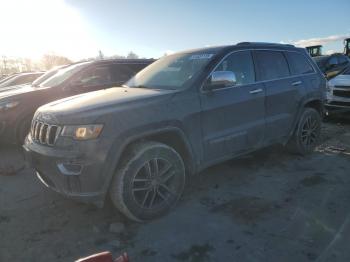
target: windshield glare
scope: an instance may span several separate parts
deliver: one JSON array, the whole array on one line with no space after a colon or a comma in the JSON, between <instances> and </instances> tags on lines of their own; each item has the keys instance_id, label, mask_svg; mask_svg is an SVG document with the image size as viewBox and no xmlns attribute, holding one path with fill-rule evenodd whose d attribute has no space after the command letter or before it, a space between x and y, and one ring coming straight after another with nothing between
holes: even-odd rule
<instances>
[{"instance_id":1,"label":"windshield glare","mask_svg":"<svg viewBox=\"0 0 350 262\"><path fill-rule=\"evenodd\" d=\"M77 72L79 71L86 66L90 62L84 62L86 63L81 63L69 66L66 68L60 70L55 74L51 77L46 80L39 85L41 87L53 87L61 84L68 79Z\"/></svg>"},{"instance_id":2,"label":"windshield glare","mask_svg":"<svg viewBox=\"0 0 350 262\"><path fill-rule=\"evenodd\" d=\"M32 86L39 86L39 84L40 84L48 79L54 75L58 72L60 67L58 69L57 67L48 71L44 74L35 80L32 84Z\"/></svg>"},{"instance_id":3,"label":"windshield glare","mask_svg":"<svg viewBox=\"0 0 350 262\"><path fill-rule=\"evenodd\" d=\"M206 66L215 54L212 52L209 53L197 52L195 53L188 53L176 54L164 57L147 67L136 75L126 83L126 86L133 87L137 87L161 89L179 89L183 88L187 81L191 79Z\"/></svg>"}]
</instances>

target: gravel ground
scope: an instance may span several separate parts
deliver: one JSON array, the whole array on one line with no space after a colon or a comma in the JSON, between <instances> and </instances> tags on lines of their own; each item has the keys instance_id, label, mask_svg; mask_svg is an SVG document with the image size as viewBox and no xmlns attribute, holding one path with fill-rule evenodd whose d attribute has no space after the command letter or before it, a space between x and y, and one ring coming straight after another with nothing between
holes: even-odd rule
<instances>
[{"instance_id":1,"label":"gravel ground","mask_svg":"<svg viewBox=\"0 0 350 262\"><path fill-rule=\"evenodd\" d=\"M79 257L106 250L111 251L115 256L125 251L129 253L132 262L141 261L308 261L350 261L350 252L348 247L350 239L350 121L343 120L326 123L323 129L323 143L313 155L301 157L288 154L280 146L274 146L244 157L226 162L208 169L189 181L184 195L177 207L170 214L157 220L144 224L130 222L112 208L108 202L103 209L74 202L52 192L41 185L32 170L24 168L20 149L1 146L0 155L0 261L52 262L61 261L73 261Z\"/></svg>"}]
</instances>

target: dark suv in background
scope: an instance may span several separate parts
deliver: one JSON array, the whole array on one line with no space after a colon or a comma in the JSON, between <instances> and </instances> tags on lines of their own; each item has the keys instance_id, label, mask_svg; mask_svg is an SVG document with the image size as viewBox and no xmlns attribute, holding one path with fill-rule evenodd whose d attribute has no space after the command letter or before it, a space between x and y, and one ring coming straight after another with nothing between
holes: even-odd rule
<instances>
[{"instance_id":1,"label":"dark suv in background","mask_svg":"<svg viewBox=\"0 0 350 262\"><path fill-rule=\"evenodd\" d=\"M33 120L30 133L27 137L24 146L27 162L34 168L39 179L48 187L66 196L102 205L107 193L117 208L131 219L138 221L150 220L165 213L175 204L182 194L186 177L216 163L251 152L275 143L286 145L294 152L304 154L312 152L319 141L326 83L322 73L304 49L288 45L261 43L241 43L236 45L187 51L164 57L141 71L122 88L111 88L53 102L38 109Z\"/></svg>"},{"instance_id":2,"label":"dark suv in background","mask_svg":"<svg viewBox=\"0 0 350 262\"><path fill-rule=\"evenodd\" d=\"M139 71L154 61L146 59L118 59L114 60L104 60L76 63L58 70L54 69L48 73L52 75L44 75L45 79L36 83L17 88L12 88L0 93L0 141L9 143L17 143L22 144L26 135L29 131L32 118L37 108L42 105L55 100L83 93L122 85L126 81L128 80Z\"/></svg>"}]
</instances>

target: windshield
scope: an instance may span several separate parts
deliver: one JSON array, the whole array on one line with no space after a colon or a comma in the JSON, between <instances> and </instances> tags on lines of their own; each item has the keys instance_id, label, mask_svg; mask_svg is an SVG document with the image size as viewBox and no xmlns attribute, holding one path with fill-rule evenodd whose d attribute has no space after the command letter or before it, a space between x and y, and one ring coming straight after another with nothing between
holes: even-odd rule
<instances>
[{"instance_id":1,"label":"windshield","mask_svg":"<svg viewBox=\"0 0 350 262\"><path fill-rule=\"evenodd\" d=\"M215 54L212 52L209 53L197 52L195 53L186 53L176 54L164 57L144 69L126 83L126 86L131 87L137 87L161 89L179 89L183 88L187 81L193 78L196 74L200 72L204 66L206 66Z\"/></svg>"},{"instance_id":2,"label":"windshield","mask_svg":"<svg viewBox=\"0 0 350 262\"><path fill-rule=\"evenodd\" d=\"M323 67L323 66L329 57L330 56L318 56L320 57L315 57L313 58L316 63L319 67Z\"/></svg>"},{"instance_id":3,"label":"windshield","mask_svg":"<svg viewBox=\"0 0 350 262\"><path fill-rule=\"evenodd\" d=\"M0 84L0 87L8 87L17 85L21 85L25 84L30 83L40 75L42 74L38 73L32 74L27 74L28 73L24 74L19 74Z\"/></svg>"},{"instance_id":4,"label":"windshield","mask_svg":"<svg viewBox=\"0 0 350 262\"><path fill-rule=\"evenodd\" d=\"M85 63L81 63L69 66L66 68L60 70L55 74L51 77L46 80L39 85L41 87L54 87L61 84L72 76L83 68L88 64L90 64L90 62L83 62Z\"/></svg>"},{"instance_id":5,"label":"windshield","mask_svg":"<svg viewBox=\"0 0 350 262\"><path fill-rule=\"evenodd\" d=\"M57 73L61 67L55 67L55 68L48 71L44 74L35 80L32 84L32 86L36 87L40 84L48 79Z\"/></svg>"},{"instance_id":6,"label":"windshield","mask_svg":"<svg viewBox=\"0 0 350 262\"><path fill-rule=\"evenodd\" d=\"M12 76L8 76L0 80L0 84L5 82L12 78L13 78L17 75L10 75Z\"/></svg>"}]
</instances>

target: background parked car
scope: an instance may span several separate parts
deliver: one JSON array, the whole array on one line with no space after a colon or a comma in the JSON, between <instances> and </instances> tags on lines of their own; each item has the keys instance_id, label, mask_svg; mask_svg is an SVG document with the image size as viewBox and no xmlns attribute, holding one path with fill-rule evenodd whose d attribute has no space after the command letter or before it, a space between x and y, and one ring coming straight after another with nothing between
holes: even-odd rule
<instances>
[{"instance_id":1,"label":"background parked car","mask_svg":"<svg viewBox=\"0 0 350 262\"><path fill-rule=\"evenodd\" d=\"M26 85L35 87L39 87L40 84L45 81L49 78L51 77L59 71L59 70L70 65L64 65L62 66L58 66L46 72L31 83ZM26 87L22 84L20 85L11 86L3 88L0 89L0 93L3 92L16 89L22 88Z\"/></svg>"},{"instance_id":2,"label":"background parked car","mask_svg":"<svg viewBox=\"0 0 350 262\"><path fill-rule=\"evenodd\" d=\"M29 130L33 114L39 106L58 99L96 90L103 89L115 86L119 86L129 79L136 73L154 61L155 60L135 59L119 59L117 60L108 60L77 63L61 69L54 75L38 85L30 86L25 86L18 88L10 89L4 92L0 92L0 140L4 142L9 142L21 144Z\"/></svg>"},{"instance_id":3,"label":"background parked car","mask_svg":"<svg viewBox=\"0 0 350 262\"><path fill-rule=\"evenodd\" d=\"M12 86L26 84L31 83L39 77L43 75L45 73L43 72L33 72L31 73L21 73L0 84L0 89Z\"/></svg>"},{"instance_id":4,"label":"background parked car","mask_svg":"<svg viewBox=\"0 0 350 262\"><path fill-rule=\"evenodd\" d=\"M329 115L337 113L345 113L350 114L350 67L342 73L333 78L328 81L327 94L327 101L325 105Z\"/></svg>"},{"instance_id":5,"label":"background parked car","mask_svg":"<svg viewBox=\"0 0 350 262\"><path fill-rule=\"evenodd\" d=\"M346 55L339 53L323 56L318 56L313 58L321 70L325 75L327 79L330 79L340 74L345 70L349 68L350 68L350 59Z\"/></svg>"}]
</instances>

